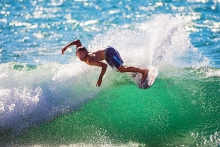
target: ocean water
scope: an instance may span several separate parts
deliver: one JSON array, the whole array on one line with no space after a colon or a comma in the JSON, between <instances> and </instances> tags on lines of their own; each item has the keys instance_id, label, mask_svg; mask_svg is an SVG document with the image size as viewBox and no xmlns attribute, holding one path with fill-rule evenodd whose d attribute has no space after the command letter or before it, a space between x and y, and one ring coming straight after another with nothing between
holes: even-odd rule
<instances>
[{"instance_id":1,"label":"ocean water","mask_svg":"<svg viewBox=\"0 0 220 147\"><path fill-rule=\"evenodd\" d=\"M2 0L0 4L0 146L117 146L145 146L149 147L162 146L203 146L207 147L220 146L220 0L180 0L176 1L168 0L157 1L131 0L73 0ZM139 89L127 73L121 74L112 69L108 68L101 87L95 87L101 68L88 66L80 61L75 57L75 46L71 47L61 56L61 48L75 39L80 39L83 45L87 47L89 51L94 51L111 45L119 51L126 65L144 67L151 65L157 67L159 74L153 86L145 90Z\"/></svg>"}]
</instances>

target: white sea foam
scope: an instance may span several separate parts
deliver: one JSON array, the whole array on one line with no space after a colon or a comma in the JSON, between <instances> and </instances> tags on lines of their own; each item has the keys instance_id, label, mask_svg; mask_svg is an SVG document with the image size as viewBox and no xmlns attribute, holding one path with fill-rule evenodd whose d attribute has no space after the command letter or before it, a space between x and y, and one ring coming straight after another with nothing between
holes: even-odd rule
<instances>
[{"instance_id":1,"label":"white sea foam","mask_svg":"<svg viewBox=\"0 0 220 147\"><path fill-rule=\"evenodd\" d=\"M207 77L220 77L220 70L209 69L207 73L206 74Z\"/></svg>"},{"instance_id":2,"label":"white sea foam","mask_svg":"<svg viewBox=\"0 0 220 147\"><path fill-rule=\"evenodd\" d=\"M4 74L0 74L0 126L1 130L7 129L11 129L17 132L21 131L23 129L33 125L36 125L41 122L47 121L60 114L80 108L84 104L91 99L94 98L98 90L95 86L98 75L98 73L94 72L96 77L94 81L93 74L89 74L90 68L85 68L85 66L80 63L74 63L63 65L52 63L36 67L35 69L30 69L24 65L19 65L15 63L0 64L0 72ZM13 69L17 66L20 69Z\"/></svg>"}]
</instances>

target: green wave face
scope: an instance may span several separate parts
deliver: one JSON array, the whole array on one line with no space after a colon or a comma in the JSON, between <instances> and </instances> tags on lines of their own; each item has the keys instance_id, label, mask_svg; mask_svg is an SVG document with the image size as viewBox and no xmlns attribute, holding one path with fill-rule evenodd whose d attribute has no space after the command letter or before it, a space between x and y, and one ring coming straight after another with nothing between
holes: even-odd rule
<instances>
[{"instance_id":1,"label":"green wave face","mask_svg":"<svg viewBox=\"0 0 220 147\"><path fill-rule=\"evenodd\" d=\"M55 119L51 122L29 130L13 142L16 144L26 144L31 145L35 144L48 145L59 145L63 144L70 145L82 145L86 146L99 145L140 146L178 146L183 145L187 146L206 145L215 145L219 144L218 139L220 111L219 105L220 101L219 96L219 86L220 80L218 76L207 76L204 72L205 69L192 69L187 68L170 71L173 73L178 73L178 76L169 76L169 72L161 71L153 86L146 90L141 90L131 81L127 80L115 81L114 86L109 86L104 90L100 92L96 98L85 105L79 110L70 114L59 117ZM214 69L209 69L213 74L217 71ZM126 79L126 76L121 79Z\"/></svg>"}]
</instances>

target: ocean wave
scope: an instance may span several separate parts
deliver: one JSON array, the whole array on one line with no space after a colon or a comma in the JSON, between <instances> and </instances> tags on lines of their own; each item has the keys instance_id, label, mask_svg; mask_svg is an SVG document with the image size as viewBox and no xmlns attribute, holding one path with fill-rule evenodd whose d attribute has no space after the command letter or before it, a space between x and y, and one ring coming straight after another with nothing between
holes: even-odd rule
<instances>
[{"instance_id":1,"label":"ocean wave","mask_svg":"<svg viewBox=\"0 0 220 147\"><path fill-rule=\"evenodd\" d=\"M60 115L73 112L79 109L91 100L96 98L100 91L121 85L130 84L134 84L128 75L115 72L108 68L101 87L99 89L95 86L100 72L100 68L87 66L75 58L70 64L62 64L54 62L31 66L24 63L15 63L9 62L0 65L0 127L2 132L11 131L15 134L20 134L24 129L48 122ZM178 78L186 79L198 76L195 78L207 78L196 74L202 69L208 68L209 59L206 57L191 44L188 33L184 27L184 22L180 19L175 18L170 15L160 15L155 15L152 19L145 22L122 26L118 26L109 30L105 33L99 34L90 42L88 47L89 51L93 51L97 49L102 49L110 45L118 50L127 66L137 66L143 68L152 65L158 68L159 72L158 79L166 80L173 77L171 83L178 83ZM202 70L208 77L218 75L218 71L210 72L206 70ZM184 84L180 86L189 87Z\"/></svg>"}]
</instances>

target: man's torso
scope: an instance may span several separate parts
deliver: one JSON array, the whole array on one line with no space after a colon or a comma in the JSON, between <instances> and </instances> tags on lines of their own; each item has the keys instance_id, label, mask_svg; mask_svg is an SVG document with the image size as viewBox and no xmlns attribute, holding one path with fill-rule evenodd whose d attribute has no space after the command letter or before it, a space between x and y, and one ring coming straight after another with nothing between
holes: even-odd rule
<instances>
[{"instance_id":1,"label":"man's torso","mask_svg":"<svg viewBox=\"0 0 220 147\"><path fill-rule=\"evenodd\" d=\"M99 50L94 52L88 53L88 55L86 59L86 63L89 64L91 62L99 62L105 60L105 50L103 49L104 50Z\"/></svg>"}]
</instances>

